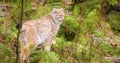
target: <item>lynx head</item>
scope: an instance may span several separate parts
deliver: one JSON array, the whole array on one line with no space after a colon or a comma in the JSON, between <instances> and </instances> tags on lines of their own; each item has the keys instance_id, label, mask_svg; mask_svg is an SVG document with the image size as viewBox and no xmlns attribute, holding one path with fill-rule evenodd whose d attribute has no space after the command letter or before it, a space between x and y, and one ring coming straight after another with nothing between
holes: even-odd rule
<instances>
[{"instance_id":1,"label":"lynx head","mask_svg":"<svg viewBox=\"0 0 120 63\"><path fill-rule=\"evenodd\" d=\"M51 11L50 15L56 24L61 24L63 22L64 16L64 9L62 8L59 9L53 8L52 13Z\"/></svg>"}]
</instances>

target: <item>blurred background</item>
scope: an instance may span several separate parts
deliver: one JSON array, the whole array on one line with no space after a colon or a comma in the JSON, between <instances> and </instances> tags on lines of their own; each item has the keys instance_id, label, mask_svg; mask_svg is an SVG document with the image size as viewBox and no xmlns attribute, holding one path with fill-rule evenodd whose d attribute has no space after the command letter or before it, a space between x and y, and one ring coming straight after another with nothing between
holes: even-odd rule
<instances>
[{"instance_id":1,"label":"blurred background","mask_svg":"<svg viewBox=\"0 0 120 63\"><path fill-rule=\"evenodd\" d=\"M56 43L57 44L53 44L50 52L48 53L45 52L40 49L41 50L36 50L32 51L30 57L31 61L29 62L34 63L120 63L120 0L22 0L24 1L23 6L23 23L26 21L33 20L41 17L50 12L51 12L52 8L65 8L65 15L66 15L63 23L55 39ZM0 0L0 63L14 63L16 59L16 47L15 47L17 39L17 35L18 31L16 28L16 24L20 22L21 18L20 19L21 13L21 0Z\"/></svg>"}]
</instances>

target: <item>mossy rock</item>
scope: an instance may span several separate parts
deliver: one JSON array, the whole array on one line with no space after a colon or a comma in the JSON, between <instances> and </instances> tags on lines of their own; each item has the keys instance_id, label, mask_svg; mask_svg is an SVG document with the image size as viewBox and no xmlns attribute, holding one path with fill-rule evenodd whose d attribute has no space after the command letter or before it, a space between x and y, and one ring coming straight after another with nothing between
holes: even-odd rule
<instances>
[{"instance_id":1,"label":"mossy rock","mask_svg":"<svg viewBox=\"0 0 120 63\"><path fill-rule=\"evenodd\" d=\"M79 24L75 18L77 17L74 16L65 16L64 23L66 24L60 27L62 28L59 30L59 35L63 35L66 39L66 40L70 41L74 39L75 35L75 32L72 31L76 31L79 30Z\"/></svg>"},{"instance_id":2,"label":"mossy rock","mask_svg":"<svg viewBox=\"0 0 120 63\"><path fill-rule=\"evenodd\" d=\"M108 15L108 22L113 29L117 31L120 31L120 12L117 12L113 11L109 13L111 14Z\"/></svg>"},{"instance_id":3,"label":"mossy rock","mask_svg":"<svg viewBox=\"0 0 120 63\"><path fill-rule=\"evenodd\" d=\"M65 16L64 22L71 28L74 29L76 29L79 25L76 19L75 18L77 17L73 16Z\"/></svg>"}]
</instances>

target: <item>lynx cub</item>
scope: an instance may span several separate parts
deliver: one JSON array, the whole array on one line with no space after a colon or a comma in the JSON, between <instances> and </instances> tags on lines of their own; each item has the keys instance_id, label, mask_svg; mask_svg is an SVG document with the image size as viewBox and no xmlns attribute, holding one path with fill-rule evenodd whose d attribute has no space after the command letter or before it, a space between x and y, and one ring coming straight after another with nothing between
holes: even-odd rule
<instances>
[{"instance_id":1,"label":"lynx cub","mask_svg":"<svg viewBox=\"0 0 120 63\"><path fill-rule=\"evenodd\" d=\"M43 45L45 50L48 51L50 50L52 43L53 39L57 33L61 24L62 24L64 17L64 10L63 8L57 9L54 8L50 13L39 19L33 20L26 22L23 24L21 29L20 30L20 38L19 36L20 44L20 53L21 51L20 58L20 63L24 63L24 59L25 60L29 63L29 59L30 51L37 47L39 47L37 46L41 44Z\"/></svg>"}]
</instances>

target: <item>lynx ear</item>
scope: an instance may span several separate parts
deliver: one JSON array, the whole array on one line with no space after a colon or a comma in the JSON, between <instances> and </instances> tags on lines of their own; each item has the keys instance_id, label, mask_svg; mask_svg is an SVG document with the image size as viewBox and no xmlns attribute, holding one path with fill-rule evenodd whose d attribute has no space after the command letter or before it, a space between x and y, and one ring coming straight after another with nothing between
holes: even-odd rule
<instances>
[{"instance_id":1,"label":"lynx ear","mask_svg":"<svg viewBox=\"0 0 120 63\"><path fill-rule=\"evenodd\" d=\"M59 8L63 11L64 11L64 8Z\"/></svg>"}]
</instances>

